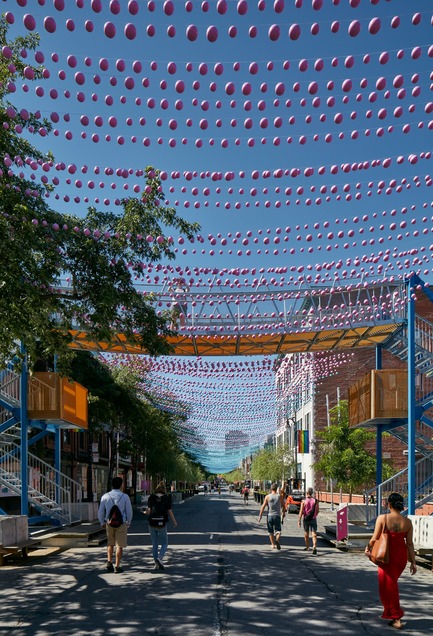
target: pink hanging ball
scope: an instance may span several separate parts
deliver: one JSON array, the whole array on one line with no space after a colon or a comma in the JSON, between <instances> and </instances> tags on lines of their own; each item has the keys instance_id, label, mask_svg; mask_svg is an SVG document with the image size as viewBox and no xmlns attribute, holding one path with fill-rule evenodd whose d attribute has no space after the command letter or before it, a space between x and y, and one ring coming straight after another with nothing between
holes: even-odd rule
<instances>
[{"instance_id":1,"label":"pink hanging ball","mask_svg":"<svg viewBox=\"0 0 433 636\"><path fill-rule=\"evenodd\" d=\"M268 33L269 39L272 41L276 41L279 39L280 35L280 29L279 25L275 24L274 24L270 26Z\"/></svg>"},{"instance_id":2,"label":"pink hanging ball","mask_svg":"<svg viewBox=\"0 0 433 636\"><path fill-rule=\"evenodd\" d=\"M350 24L348 28L348 32L351 37L355 37L358 36L361 30L361 25L359 21L355 20L350 23Z\"/></svg>"},{"instance_id":3,"label":"pink hanging ball","mask_svg":"<svg viewBox=\"0 0 433 636\"><path fill-rule=\"evenodd\" d=\"M54 33L56 30L56 23L54 19L54 18L47 16L44 20L44 26L45 30L49 33Z\"/></svg>"},{"instance_id":4,"label":"pink hanging ball","mask_svg":"<svg viewBox=\"0 0 433 636\"><path fill-rule=\"evenodd\" d=\"M224 15L227 11L228 6L227 1L228 0L218 0L217 5L217 10L220 15Z\"/></svg>"},{"instance_id":5,"label":"pink hanging ball","mask_svg":"<svg viewBox=\"0 0 433 636\"><path fill-rule=\"evenodd\" d=\"M196 26L194 25L189 25L186 30L186 34L189 41L196 41L196 40L198 36L198 30Z\"/></svg>"},{"instance_id":6,"label":"pink hanging ball","mask_svg":"<svg viewBox=\"0 0 433 636\"><path fill-rule=\"evenodd\" d=\"M34 17L30 14L25 14L23 18L23 23L26 29L30 31L32 31L36 29L36 21Z\"/></svg>"},{"instance_id":7,"label":"pink hanging ball","mask_svg":"<svg viewBox=\"0 0 433 636\"><path fill-rule=\"evenodd\" d=\"M105 36L111 39L115 37L116 33L116 29L115 25L111 22L106 22L104 25L104 32Z\"/></svg>"},{"instance_id":8,"label":"pink hanging ball","mask_svg":"<svg viewBox=\"0 0 433 636\"><path fill-rule=\"evenodd\" d=\"M237 11L239 15L246 15L246 14L248 10L248 4L246 0L239 0L238 4L237 5Z\"/></svg>"},{"instance_id":9,"label":"pink hanging ball","mask_svg":"<svg viewBox=\"0 0 433 636\"><path fill-rule=\"evenodd\" d=\"M289 35L290 39L295 41L299 38L301 33L301 29L299 25L295 23L290 26L289 31Z\"/></svg>"},{"instance_id":10,"label":"pink hanging ball","mask_svg":"<svg viewBox=\"0 0 433 636\"><path fill-rule=\"evenodd\" d=\"M126 38L130 40L134 40L136 38L136 34L137 34L135 25L131 23L127 23L124 28L124 34Z\"/></svg>"},{"instance_id":11,"label":"pink hanging ball","mask_svg":"<svg viewBox=\"0 0 433 636\"><path fill-rule=\"evenodd\" d=\"M377 34L379 31L381 27L381 22L380 18L376 17L370 21L368 28L369 32L373 35Z\"/></svg>"},{"instance_id":12,"label":"pink hanging ball","mask_svg":"<svg viewBox=\"0 0 433 636\"><path fill-rule=\"evenodd\" d=\"M119 0L110 0L110 4L109 7L112 14L117 15L119 14L121 9Z\"/></svg>"},{"instance_id":13,"label":"pink hanging ball","mask_svg":"<svg viewBox=\"0 0 433 636\"><path fill-rule=\"evenodd\" d=\"M173 15L174 11L174 2L173 4L172 0L167 0L164 2L163 9L165 14L169 16Z\"/></svg>"},{"instance_id":14,"label":"pink hanging ball","mask_svg":"<svg viewBox=\"0 0 433 636\"><path fill-rule=\"evenodd\" d=\"M218 38L218 30L216 26L209 26L206 32L206 36L209 42L215 42Z\"/></svg>"}]
</instances>

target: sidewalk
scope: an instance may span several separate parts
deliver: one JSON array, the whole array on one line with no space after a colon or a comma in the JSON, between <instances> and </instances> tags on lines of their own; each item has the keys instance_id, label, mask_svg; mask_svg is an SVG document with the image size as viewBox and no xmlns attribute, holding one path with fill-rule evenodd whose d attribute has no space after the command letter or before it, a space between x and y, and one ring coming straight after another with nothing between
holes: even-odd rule
<instances>
[{"instance_id":1,"label":"sidewalk","mask_svg":"<svg viewBox=\"0 0 433 636\"><path fill-rule=\"evenodd\" d=\"M208 497L196 496L175 507L177 529L169 528L169 547L164 574L154 572L147 524L142 515L135 515L124 557L125 574L108 574L105 569L106 547L76 548L44 556L35 552L27 559L11 560L0 569L0 592L2 600L0 636L144 636L149 634L161 636L265 636L271 632L274 636L366 636L381 636L394 633L380 617L381 608L377 587L377 568L361 553L342 552L319 539L317 557L303 551L303 532L298 527L296 514L286 517L280 551L270 549L265 523L258 523L258 504L243 505L239 496ZM431 610L432 571L422 566L413 578L406 570L400 581L401 602L406 612L404 632L417 636L433 633ZM323 505L319 527L333 522L335 513Z\"/></svg>"}]
</instances>

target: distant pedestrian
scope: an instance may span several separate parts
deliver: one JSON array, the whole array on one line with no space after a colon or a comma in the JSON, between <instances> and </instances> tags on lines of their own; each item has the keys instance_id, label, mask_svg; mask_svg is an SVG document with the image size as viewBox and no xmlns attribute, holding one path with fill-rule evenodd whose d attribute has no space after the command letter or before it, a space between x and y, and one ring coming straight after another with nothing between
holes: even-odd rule
<instances>
[{"instance_id":1,"label":"distant pedestrian","mask_svg":"<svg viewBox=\"0 0 433 636\"><path fill-rule=\"evenodd\" d=\"M241 493L243 497L244 503L246 505L248 505L249 499L249 489L246 485L242 490Z\"/></svg>"},{"instance_id":2,"label":"distant pedestrian","mask_svg":"<svg viewBox=\"0 0 433 636\"><path fill-rule=\"evenodd\" d=\"M114 477L112 480L112 490L102 496L98 512L98 519L102 528L105 528L107 537L107 561L106 568L108 572L122 573L124 571L120 564L123 555L123 551L127 546L127 530L132 521L133 515L132 507L130 499L128 495L120 490L123 482L122 477ZM119 509L121 517L117 522L114 520L112 512L115 505ZM115 564L113 567L113 559L114 547L116 547L115 560Z\"/></svg>"},{"instance_id":3,"label":"distant pedestrian","mask_svg":"<svg viewBox=\"0 0 433 636\"><path fill-rule=\"evenodd\" d=\"M168 545L167 523L169 519L173 522L175 528L177 523L172 510L171 498L166 492L165 484L162 481L156 488L154 494L149 495L146 513L148 517L150 535L152 544L152 552L155 564L155 570L164 570L163 558L164 558Z\"/></svg>"},{"instance_id":4,"label":"distant pedestrian","mask_svg":"<svg viewBox=\"0 0 433 636\"><path fill-rule=\"evenodd\" d=\"M281 499L278 493L278 488L277 484L272 484L271 489L271 493L266 496L261 507L259 514L259 523L265 510L268 507L267 524L267 528L272 548L281 549L280 541L281 535Z\"/></svg>"},{"instance_id":5,"label":"distant pedestrian","mask_svg":"<svg viewBox=\"0 0 433 636\"><path fill-rule=\"evenodd\" d=\"M417 570L413 542L413 529L412 522L401 514L404 508L404 501L402 495L398 493L391 493L388 498L388 506L389 512L378 516L373 535L365 549L365 553L369 557L374 542L379 539L383 532L388 532L389 550L389 563L378 563L378 572L379 594L384 609L381 618L389 620L389 625L396 629L401 630L403 626L401 619L405 613L400 605L398 582L399 578L406 567L408 560L410 561L410 571L413 576Z\"/></svg>"},{"instance_id":6,"label":"distant pedestrian","mask_svg":"<svg viewBox=\"0 0 433 636\"><path fill-rule=\"evenodd\" d=\"M311 529L313 548L312 554L317 555L317 516L319 512L319 503L317 499L313 497L314 493L313 487L307 489L307 497L302 501L299 516L298 525L301 526L301 521L303 517L303 522L305 546L304 551L309 551L309 534Z\"/></svg>"}]
</instances>

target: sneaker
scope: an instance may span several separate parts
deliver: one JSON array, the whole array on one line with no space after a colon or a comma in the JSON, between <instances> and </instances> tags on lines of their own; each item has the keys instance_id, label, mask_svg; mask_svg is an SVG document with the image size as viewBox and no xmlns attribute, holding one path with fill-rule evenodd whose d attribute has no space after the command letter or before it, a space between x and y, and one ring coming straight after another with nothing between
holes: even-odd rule
<instances>
[{"instance_id":1,"label":"sneaker","mask_svg":"<svg viewBox=\"0 0 433 636\"><path fill-rule=\"evenodd\" d=\"M312 554L315 555L317 554L317 549L315 548L313 548Z\"/></svg>"},{"instance_id":2,"label":"sneaker","mask_svg":"<svg viewBox=\"0 0 433 636\"><path fill-rule=\"evenodd\" d=\"M106 568L107 572L114 572L114 568L112 563L108 561L107 560Z\"/></svg>"},{"instance_id":3,"label":"sneaker","mask_svg":"<svg viewBox=\"0 0 433 636\"><path fill-rule=\"evenodd\" d=\"M124 569L120 566L118 566L114 568L114 572L117 573L123 573L124 571Z\"/></svg>"},{"instance_id":4,"label":"sneaker","mask_svg":"<svg viewBox=\"0 0 433 636\"><path fill-rule=\"evenodd\" d=\"M309 547L305 547L304 549L303 547L303 551L309 551Z\"/></svg>"},{"instance_id":5,"label":"sneaker","mask_svg":"<svg viewBox=\"0 0 433 636\"><path fill-rule=\"evenodd\" d=\"M276 547L278 551L279 549L280 551L281 547L279 540L276 540Z\"/></svg>"},{"instance_id":6,"label":"sneaker","mask_svg":"<svg viewBox=\"0 0 433 636\"><path fill-rule=\"evenodd\" d=\"M164 566L161 559L157 558L159 559L156 559L155 561L157 565L160 570L164 570Z\"/></svg>"}]
</instances>

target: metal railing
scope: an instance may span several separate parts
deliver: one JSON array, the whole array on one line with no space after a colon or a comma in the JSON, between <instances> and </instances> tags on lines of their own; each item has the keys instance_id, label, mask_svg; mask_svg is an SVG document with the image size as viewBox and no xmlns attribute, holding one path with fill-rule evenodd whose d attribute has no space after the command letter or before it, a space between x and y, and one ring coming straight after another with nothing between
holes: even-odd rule
<instances>
[{"instance_id":1,"label":"metal railing","mask_svg":"<svg viewBox=\"0 0 433 636\"><path fill-rule=\"evenodd\" d=\"M408 467L397 473L392 477L366 492L366 519L367 525L371 525L377 515L387 512L387 502L389 495L393 492L397 492L401 494L407 503L408 493ZM415 464L415 498L416 496L415 508L419 508L427 501L433 498L433 455L419 459ZM377 510L373 512L371 504L374 498Z\"/></svg>"},{"instance_id":2,"label":"metal railing","mask_svg":"<svg viewBox=\"0 0 433 636\"><path fill-rule=\"evenodd\" d=\"M20 375L14 371L9 369L3 369L0 373L0 396L13 407L18 407L20 403Z\"/></svg>"},{"instance_id":3,"label":"metal railing","mask_svg":"<svg viewBox=\"0 0 433 636\"><path fill-rule=\"evenodd\" d=\"M80 522L82 518L81 508L82 492L82 486L47 463L28 452L28 465L27 470L28 488L27 495L29 503L43 515L48 515L64 525ZM0 484L22 497L21 468L21 447L13 442L3 442L0 447Z\"/></svg>"}]
</instances>

